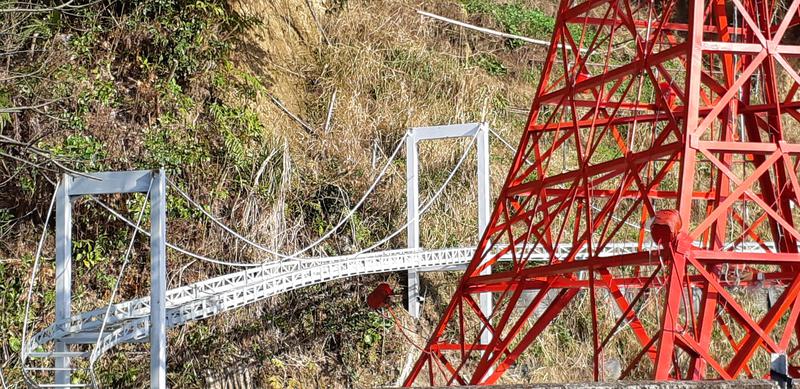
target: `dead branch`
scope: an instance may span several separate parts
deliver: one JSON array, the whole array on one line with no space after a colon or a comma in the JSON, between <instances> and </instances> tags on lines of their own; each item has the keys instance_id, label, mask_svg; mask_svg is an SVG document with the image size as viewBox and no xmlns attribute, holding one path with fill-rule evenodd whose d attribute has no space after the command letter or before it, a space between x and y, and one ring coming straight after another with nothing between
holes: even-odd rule
<instances>
[{"instance_id":1,"label":"dead branch","mask_svg":"<svg viewBox=\"0 0 800 389\"><path fill-rule=\"evenodd\" d=\"M311 4L310 0L306 0L306 3L311 13L312 17L324 40L329 47L331 43L318 18L312 4Z\"/></svg>"},{"instance_id":2,"label":"dead branch","mask_svg":"<svg viewBox=\"0 0 800 389\"><path fill-rule=\"evenodd\" d=\"M64 99L56 99L54 100L50 100L39 104L27 106L20 106L5 108L0 108L0 114L5 113L19 113L26 110L36 110L39 108L59 102Z\"/></svg>"},{"instance_id":3,"label":"dead branch","mask_svg":"<svg viewBox=\"0 0 800 389\"><path fill-rule=\"evenodd\" d=\"M311 126L290 111L274 96L270 95L272 102L285 113L304 128L310 135L314 135L314 131Z\"/></svg>"},{"instance_id":4,"label":"dead branch","mask_svg":"<svg viewBox=\"0 0 800 389\"><path fill-rule=\"evenodd\" d=\"M327 116L324 127L323 132L328 132L330 127L331 122L335 105L337 91L338 90L334 89L329 105L327 113Z\"/></svg>"}]
</instances>

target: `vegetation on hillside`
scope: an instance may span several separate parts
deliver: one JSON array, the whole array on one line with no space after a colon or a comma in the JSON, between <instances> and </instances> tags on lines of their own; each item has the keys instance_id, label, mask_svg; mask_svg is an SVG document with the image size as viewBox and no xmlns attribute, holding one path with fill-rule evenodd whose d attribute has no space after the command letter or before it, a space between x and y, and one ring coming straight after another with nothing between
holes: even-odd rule
<instances>
[{"instance_id":1,"label":"vegetation on hillside","mask_svg":"<svg viewBox=\"0 0 800 389\"><path fill-rule=\"evenodd\" d=\"M509 32L547 39L553 21L531 1L339 1L111 0L65 3L52 0L33 5L23 2L2 3L4 67L0 71L0 273L0 332L4 333L0 353L4 383L17 385L25 293L38 237L55 184L63 172L166 168L171 180L246 236L287 253L305 245L336 224L368 186L407 127L485 120L511 141L524 122L542 49L476 34L418 17L414 6ZM209 380L250 371L257 385L270 387L363 386L393 383L413 348L386 317L367 309L363 299L378 280L388 279L400 289L402 275L382 275L315 286L169 332L169 382L176 387L201 387ZM85 198L76 201L74 218L74 312L107 304L131 230ZM352 252L368 246L404 223L404 168L402 158L355 218L308 255L329 255ZM466 163L439 203L423 218L423 244L430 247L464 245L476 240L474 166ZM210 256L253 262L265 259L261 253L237 245L179 196L168 197L169 240ZM105 387L146 386L148 372L144 345L125 345L103 358L97 370ZM427 197L441 184L464 148L465 140L422 145L422 189ZM50 230L32 307L35 329L53 322L53 236ZM170 288L230 271L224 267L196 262L170 251ZM140 240L135 247L133 263L124 276L119 300L148 294L147 242ZM429 303L419 329L421 337L451 293L453 275L431 275L423 280ZM132 217L144 205L144 196L109 196L103 200ZM501 183L510 156L493 140L493 185ZM403 233L385 247L403 247ZM299 116L310 128L299 125L285 110Z\"/></svg>"}]
</instances>

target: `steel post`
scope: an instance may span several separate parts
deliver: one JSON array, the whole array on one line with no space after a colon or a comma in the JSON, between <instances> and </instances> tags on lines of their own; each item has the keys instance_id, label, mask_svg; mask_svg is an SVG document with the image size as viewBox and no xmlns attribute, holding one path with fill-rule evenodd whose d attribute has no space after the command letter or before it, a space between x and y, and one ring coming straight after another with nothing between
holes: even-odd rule
<instances>
[{"instance_id":1,"label":"steel post","mask_svg":"<svg viewBox=\"0 0 800 389\"><path fill-rule=\"evenodd\" d=\"M415 249L420 247L419 236L419 205L418 192L419 180L418 151L417 142L414 129L410 129L407 133L406 146L406 180L407 190L406 194L407 204L407 247L410 249ZM407 310L412 317L417 318L420 316L419 273L415 270L409 270L407 273Z\"/></svg>"},{"instance_id":2,"label":"steel post","mask_svg":"<svg viewBox=\"0 0 800 389\"><path fill-rule=\"evenodd\" d=\"M489 160L489 128L487 123L482 123L478 129L477 138L477 169L478 191L478 239L481 239L489 222L491 204ZM487 317L492 314L493 308L492 292L484 292L479 295L479 304L483 314ZM492 333L487 329L481 333L481 343L485 345L491 341ZM485 275L491 274L491 266L487 266L480 274Z\"/></svg>"},{"instance_id":3,"label":"steel post","mask_svg":"<svg viewBox=\"0 0 800 389\"><path fill-rule=\"evenodd\" d=\"M69 193L72 180L70 175L64 174L61 183L57 189L56 208L56 247L55 255L56 269L55 292L55 323L63 322L63 330L67 329L69 325L69 319L71 315L71 282L72 260L71 252L72 248L71 242L72 222L72 205ZM60 385L66 385L71 383L70 364L69 357L59 356L54 359L57 370L55 376L55 384ZM63 342L55 342L55 352L62 353L69 351L69 346Z\"/></svg>"},{"instance_id":4,"label":"steel post","mask_svg":"<svg viewBox=\"0 0 800 389\"><path fill-rule=\"evenodd\" d=\"M162 169L154 174L150 195L151 211L151 235L150 239L151 255L151 284L150 307L150 344L151 356L150 360L151 388L155 389L166 388L166 317L166 180L165 173Z\"/></svg>"},{"instance_id":5,"label":"steel post","mask_svg":"<svg viewBox=\"0 0 800 389\"><path fill-rule=\"evenodd\" d=\"M478 236L479 240L488 222L490 211L490 186L488 124L484 123L468 123L426 127L412 128L408 130L406 144L407 216L407 248L414 249L421 247L419 235L419 141L434 140L450 138L476 137L477 159L478 203ZM407 271L407 304L408 312L414 317L419 317L421 297L419 293L419 270ZM479 298L479 305L484 312L490 312L492 308L492 298L491 293L482 293ZM488 342L491 334L487 332L482 337L483 341ZM485 269L484 274L491 274L491 267Z\"/></svg>"}]
</instances>

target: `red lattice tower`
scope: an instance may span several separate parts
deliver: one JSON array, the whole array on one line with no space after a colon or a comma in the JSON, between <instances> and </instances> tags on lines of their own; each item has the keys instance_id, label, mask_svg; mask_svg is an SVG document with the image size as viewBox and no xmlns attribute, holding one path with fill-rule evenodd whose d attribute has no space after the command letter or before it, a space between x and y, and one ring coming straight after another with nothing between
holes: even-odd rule
<instances>
[{"instance_id":1,"label":"red lattice tower","mask_svg":"<svg viewBox=\"0 0 800 389\"><path fill-rule=\"evenodd\" d=\"M760 377L769 371L770 357L788 354L790 375L800 376L797 360L800 305L800 287L798 154L800 150L799 46L790 37L800 25L799 0L720 0L702 1L562 0L542 75L525 130L488 227L456 291L405 384L489 384L497 382L556 321L579 315L592 323L586 328L586 353L592 356L590 378L604 380L604 360L620 359L622 378L693 379ZM493 292L496 305L492 313L480 313L476 293ZM527 260L534 246L546 249L552 259L543 264ZM627 242L634 246L630 253L616 254L608 248ZM492 341L481 345L480 331L490 332ZM514 257L511 263L497 262L503 255ZM769 288L772 297L767 304L761 298ZM491 264L495 273L480 275ZM652 234L646 231L653 216Z\"/></svg>"}]
</instances>

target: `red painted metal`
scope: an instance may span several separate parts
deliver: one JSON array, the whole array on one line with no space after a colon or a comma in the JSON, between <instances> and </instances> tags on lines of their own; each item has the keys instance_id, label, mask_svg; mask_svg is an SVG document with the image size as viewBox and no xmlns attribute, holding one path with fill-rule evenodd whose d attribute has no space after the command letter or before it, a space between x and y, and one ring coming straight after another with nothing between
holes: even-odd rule
<instances>
[{"instance_id":1,"label":"red painted metal","mask_svg":"<svg viewBox=\"0 0 800 389\"><path fill-rule=\"evenodd\" d=\"M609 354L623 362L622 378L687 379L727 379L767 375L769 353L787 353L791 372L799 372L800 296L800 186L797 169L800 162L800 45L788 41L787 30L800 28L800 0L691 0L687 1L561 0L554 32L528 121L493 214L472 261L405 384L495 384L537 339L566 313L591 319L591 338L585 342L593 367L585 376L604 380L603 362ZM609 243L638 242L640 252L624 255L600 256ZM493 291L495 309L488 315L479 310L474 294ZM552 257L546 264L530 262L526 255L535 244L547 249ZM736 245L752 241L764 248L764 253L741 253ZM767 306L755 299L768 288L778 297ZM555 247L571 243L571 253L557 258ZM480 333L487 329L493 336L488 344L480 344ZM514 258L510 265L496 263L499 257L509 254ZM619 334L626 330L632 334L624 346ZM587 260L575 260L580 250L589 251ZM483 269L494 265L493 274L481 275ZM645 230L652 218L652 235ZM661 243L649 250L650 241Z\"/></svg>"},{"instance_id":2,"label":"red painted metal","mask_svg":"<svg viewBox=\"0 0 800 389\"><path fill-rule=\"evenodd\" d=\"M376 310L382 307L388 306L390 302L389 299L394 293L390 285L386 283L381 283L368 295L367 300L367 304L371 309Z\"/></svg>"}]
</instances>

